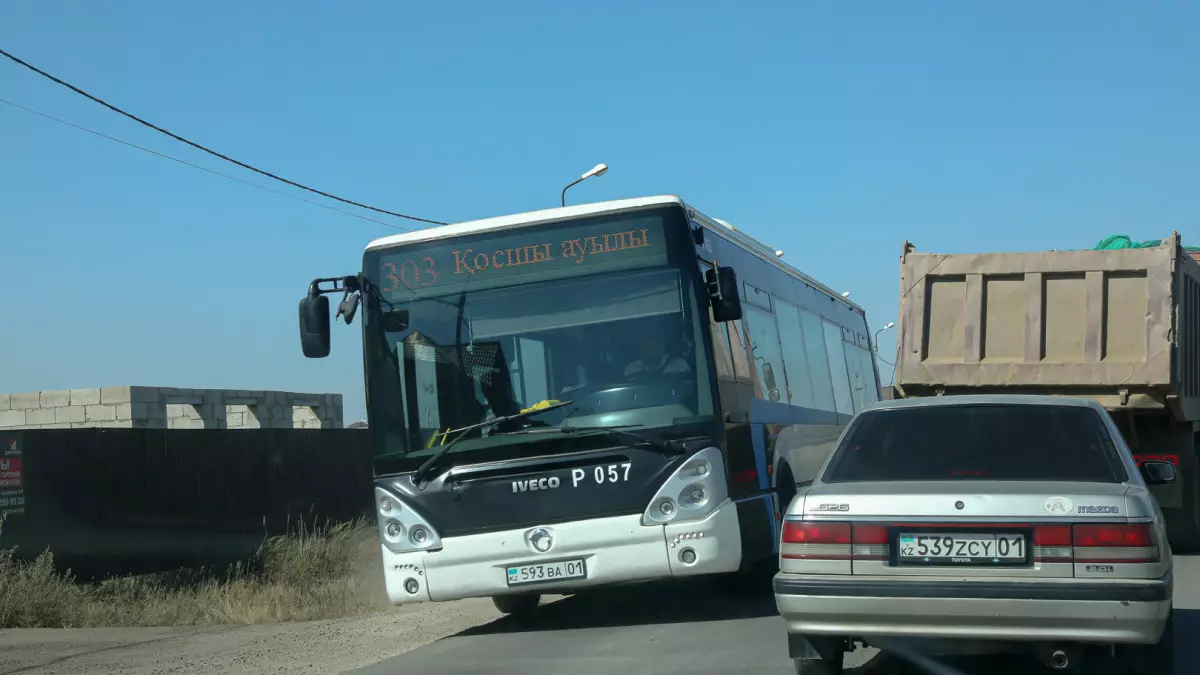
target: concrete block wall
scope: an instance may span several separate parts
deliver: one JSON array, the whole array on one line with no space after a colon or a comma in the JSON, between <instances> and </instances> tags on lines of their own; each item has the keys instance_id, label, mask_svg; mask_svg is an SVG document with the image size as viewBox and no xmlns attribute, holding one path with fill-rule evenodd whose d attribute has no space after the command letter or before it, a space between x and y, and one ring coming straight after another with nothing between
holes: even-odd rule
<instances>
[{"instance_id":1,"label":"concrete block wall","mask_svg":"<svg viewBox=\"0 0 1200 675\"><path fill-rule=\"evenodd\" d=\"M251 390L228 390L125 386L107 388L60 390L26 393L0 394L0 429L48 429L100 427L179 429L342 428L343 408L341 395Z\"/></svg>"}]
</instances>

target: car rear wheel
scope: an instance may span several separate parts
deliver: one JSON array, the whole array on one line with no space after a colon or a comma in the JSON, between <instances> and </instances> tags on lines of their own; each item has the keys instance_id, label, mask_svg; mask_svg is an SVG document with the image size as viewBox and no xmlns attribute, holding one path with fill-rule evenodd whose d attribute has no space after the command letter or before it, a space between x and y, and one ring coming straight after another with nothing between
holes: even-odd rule
<instances>
[{"instance_id":1,"label":"car rear wheel","mask_svg":"<svg viewBox=\"0 0 1200 675\"><path fill-rule=\"evenodd\" d=\"M501 595L492 597L493 604L501 613L519 618L526 617L533 613L540 603L540 594L520 594L518 595Z\"/></svg>"},{"instance_id":2,"label":"car rear wheel","mask_svg":"<svg viewBox=\"0 0 1200 675\"><path fill-rule=\"evenodd\" d=\"M1122 647L1123 662L1129 675L1173 675L1177 672L1175 668L1174 619L1168 619L1163 635L1157 643L1145 645L1127 645Z\"/></svg>"}]
</instances>

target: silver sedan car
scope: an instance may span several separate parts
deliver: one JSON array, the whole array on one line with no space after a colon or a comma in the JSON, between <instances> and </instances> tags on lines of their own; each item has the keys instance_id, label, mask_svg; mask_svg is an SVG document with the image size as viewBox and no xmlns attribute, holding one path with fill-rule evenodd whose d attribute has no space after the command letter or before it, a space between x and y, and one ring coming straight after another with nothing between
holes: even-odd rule
<instances>
[{"instance_id":1,"label":"silver sedan car","mask_svg":"<svg viewBox=\"0 0 1200 675\"><path fill-rule=\"evenodd\" d=\"M777 606L788 627L789 651L799 674L840 674L845 653L864 644L935 658L941 655L1022 651L1059 671L1098 659L1122 663L1138 674L1171 675L1172 560L1161 512L1146 486L1175 480L1171 464L1146 461L1139 469L1107 412L1096 402L1062 397L1010 396L950 396L882 402L860 413L850 424L812 484L802 489L788 507L781 535L779 574L773 579Z\"/></svg>"}]
</instances>

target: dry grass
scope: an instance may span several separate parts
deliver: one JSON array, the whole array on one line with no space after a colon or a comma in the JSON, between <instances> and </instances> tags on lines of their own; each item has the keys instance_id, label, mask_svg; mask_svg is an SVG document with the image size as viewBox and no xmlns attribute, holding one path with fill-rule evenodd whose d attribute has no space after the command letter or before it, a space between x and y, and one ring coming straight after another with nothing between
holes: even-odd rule
<instances>
[{"instance_id":1,"label":"dry grass","mask_svg":"<svg viewBox=\"0 0 1200 675\"><path fill-rule=\"evenodd\" d=\"M295 534L267 539L251 561L219 575L202 576L182 582L177 575L153 575L112 579L96 584L77 583L69 572L57 572L50 551L30 562L20 561L0 550L0 628L31 627L148 626L246 624L344 617L385 607L376 530L372 524L360 522L316 529L302 529Z\"/></svg>"}]
</instances>

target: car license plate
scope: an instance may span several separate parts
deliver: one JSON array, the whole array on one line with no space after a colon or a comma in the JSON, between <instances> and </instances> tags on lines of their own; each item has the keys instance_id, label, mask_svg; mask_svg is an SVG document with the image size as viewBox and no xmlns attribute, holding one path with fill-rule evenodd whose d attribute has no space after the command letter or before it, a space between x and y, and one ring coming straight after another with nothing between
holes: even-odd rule
<instances>
[{"instance_id":1,"label":"car license plate","mask_svg":"<svg viewBox=\"0 0 1200 675\"><path fill-rule=\"evenodd\" d=\"M899 533L898 559L903 564L957 565L990 565L1023 564L1027 557L1026 535L1013 533L994 534L966 533Z\"/></svg>"},{"instance_id":2,"label":"car license plate","mask_svg":"<svg viewBox=\"0 0 1200 675\"><path fill-rule=\"evenodd\" d=\"M524 565L515 565L507 567L507 585L512 586L586 578L587 574L584 559L573 559L553 562Z\"/></svg>"}]
</instances>

